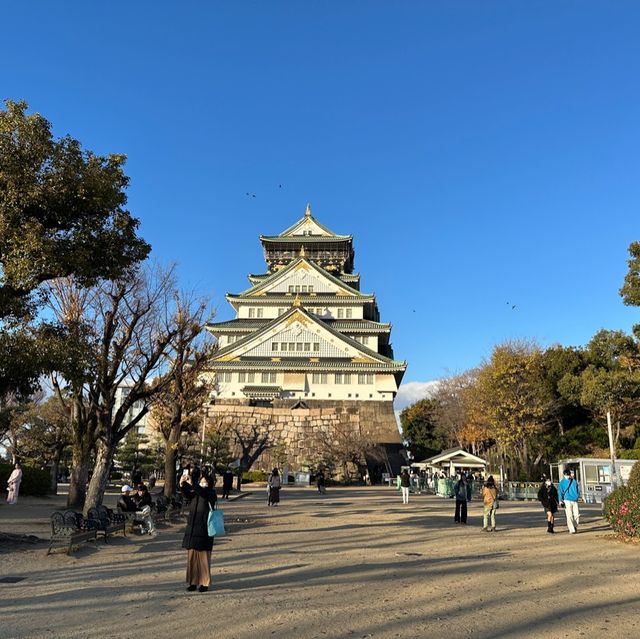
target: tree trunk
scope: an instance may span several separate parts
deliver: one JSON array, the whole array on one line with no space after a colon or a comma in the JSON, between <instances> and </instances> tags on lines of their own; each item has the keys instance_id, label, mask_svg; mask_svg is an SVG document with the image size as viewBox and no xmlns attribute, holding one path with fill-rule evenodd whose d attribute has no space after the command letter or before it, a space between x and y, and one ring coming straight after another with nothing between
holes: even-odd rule
<instances>
[{"instance_id":1,"label":"tree trunk","mask_svg":"<svg viewBox=\"0 0 640 639\"><path fill-rule=\"evenodd\" d=\"M74 446L72 457L72 464L67 504L67 508L78 510L82 510L85 503L86 491L89 469L89 454L83 450L81 446Z\"/></svg>"},{"instance_id":2,"label":"tree trunk","mask_svg":"<svg viewBox=\"0 0 640 639\"><path fill-rule=\"evenodd\" d=\"M50 482L50 493L55 496L57 493L58 475L59 471L61 452L62 452L58 446L55 450L53 455L50 473L51 473Z\"/></svg>"},{"instance_id":3,"label":"tree trunk","mask_svg":"<svg viewBox=\"0 0 640 639\"><path fill-rule=\"evenodd\" d=\"M92 477L88 488L84 511L85 517L89 508L96 507L101 504L106 490L116 448L116 444L112 443L103 443L99 448L96 457L96 461Z\"/></svg>"},{"instance_id":4,"label":"tree trunk","mask_svg":"<svg viewBox=\"0 0 640 639\"><path fill-rule=\"evenodd\" d=\"M166 442L165 453L164 472L165 476L164 483L164 496L170 498L173 496L176 490L176 468L177 450L171 441Z\"/></svg>"},{"instance_id":5,"label":"tree trunk","mask_svg":"<svg viewBox=\"0 0 640 639\"><path fill-rule=\"evenodd\" d=\"M557 422L560 436L564 436L564 428L563 421L561 418L557 418Z\"/></svg>"}]
</instances>

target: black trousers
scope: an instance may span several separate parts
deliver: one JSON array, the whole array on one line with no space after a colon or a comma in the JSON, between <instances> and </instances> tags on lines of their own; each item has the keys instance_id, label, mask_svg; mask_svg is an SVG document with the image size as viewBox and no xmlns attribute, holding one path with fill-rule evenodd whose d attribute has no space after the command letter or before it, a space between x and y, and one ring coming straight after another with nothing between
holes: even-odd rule
<instances>
[{"instance_id":1,"label":"black trousers","mask_svg":"<svg viewBox=\"0 0 640 639\"><path fill-rule=\"evenodd\" d=\"M462 500L456 499L455 522L458 523L467 523L467 504L466 500Z\"/></svg>"}]
</instances>

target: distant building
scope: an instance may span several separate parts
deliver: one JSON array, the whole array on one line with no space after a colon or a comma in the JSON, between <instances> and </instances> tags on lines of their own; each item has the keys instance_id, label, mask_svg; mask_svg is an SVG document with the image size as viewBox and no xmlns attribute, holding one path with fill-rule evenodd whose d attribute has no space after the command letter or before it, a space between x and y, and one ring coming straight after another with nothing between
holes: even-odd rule
<instances>
[{"instance_id":1,"label":"distant building","mask_svg":"<svg viewBox=\"0 0 640 639\"><path fill-rule=\"evenodd\" d=\"M131 388L125 384L121 384L116 390L114 413L118 410L130 392ZM143 410L144 406L143 401L136 401L126 413L123 425L126 425L132 422L137 415ZM150 415L148 412L141 419L136 426L137 432L141 435L149 435Z\"/></svg>"}]
</instances>

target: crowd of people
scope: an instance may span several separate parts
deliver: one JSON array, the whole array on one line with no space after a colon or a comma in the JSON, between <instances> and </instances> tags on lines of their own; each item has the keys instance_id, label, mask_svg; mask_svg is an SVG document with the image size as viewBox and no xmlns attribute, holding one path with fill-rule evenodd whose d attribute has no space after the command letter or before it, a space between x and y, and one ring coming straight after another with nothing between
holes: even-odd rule
<instances>
[{"instance_id":1,"label":"crowd of people","mask_svg":"<svg viewBox=\"0 0 640 639\"><path fill-rule=\"evenodd\" d=\"M543 475L537 496L545 512L547 521L547 532L553 534L556 514L560 508L564 509L569 533L573 534L577 533L580 515L578 503L581 496L579 484L575 479L573 470L567 468L563 473L563 477L556 488L550 479ZM496 532L496 512L499 508L499 491L494 476L489 476L483 483L481 477L462 471L457 474L453 489L453 496L455 500L454 524L467 525L468 504L472 499L474 482L480 481L482 485L479 494L483 504L483 514L482 531L489 532ZM415 477L420 475L415 469L410 473L408 468L403 468L397 478L397 487L401 491L403 504L408 504L410 492L420 494L422 484L420 480L416 481ZM435 476L436 480L443 477Z\"/></svg>"}]
</instances>

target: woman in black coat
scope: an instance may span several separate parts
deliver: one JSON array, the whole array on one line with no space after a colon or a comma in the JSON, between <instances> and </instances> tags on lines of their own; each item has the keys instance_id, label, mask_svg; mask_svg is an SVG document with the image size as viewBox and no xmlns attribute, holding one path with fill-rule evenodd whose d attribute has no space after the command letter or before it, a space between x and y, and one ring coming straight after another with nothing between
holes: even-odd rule
<instances>
[{"instance_id":1,"label":"woman in black coat","mask_svg":"<svg viewBox=\"0 0 640 639\"><path fill-rule=\"evenodd\" d=\"M538 499L542 504L545 510L547 517L548 526L547 531L549 533L554 533L554 516L558 509L558 492L551 480L545 477L540 487L538 494Z\"/></svg>"},{"instance_id":2,"label":"woman in black coat","mask_svg":"<svg viewBox=\"0 0 640 639\"><path fill-rule=\"evenodd\" d=\"M217 497L210 477L206 475L199 476L194 472L192 475L182 475L180 482L180 487L185 498L191 500L186 530L183 540L182 547L188 550L187 575L188 591L194 591L198 588L200 592L207 592L211 580L210 569L210 560L213 543L213 538L208 535L208 518L210 509L215 507Z\"/></svg>"}]
</instances>

